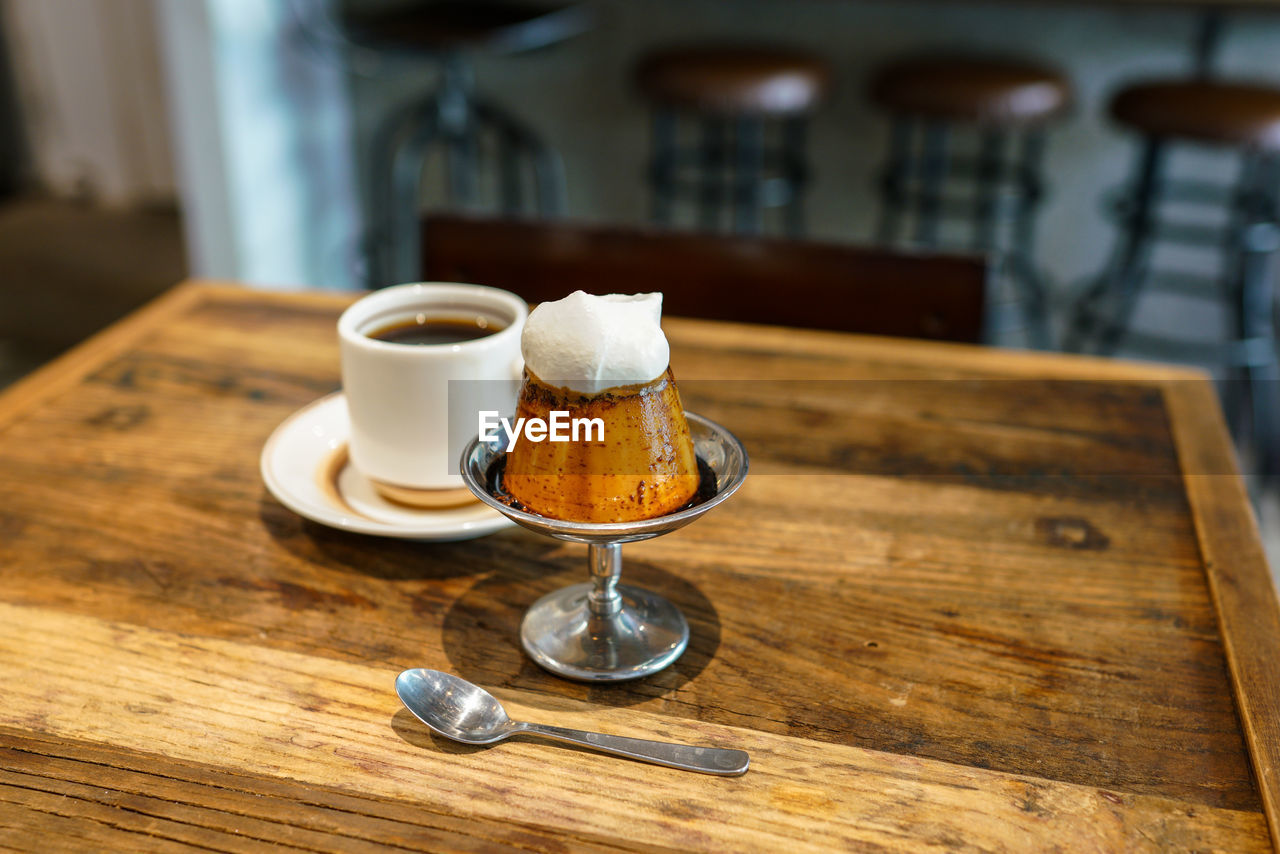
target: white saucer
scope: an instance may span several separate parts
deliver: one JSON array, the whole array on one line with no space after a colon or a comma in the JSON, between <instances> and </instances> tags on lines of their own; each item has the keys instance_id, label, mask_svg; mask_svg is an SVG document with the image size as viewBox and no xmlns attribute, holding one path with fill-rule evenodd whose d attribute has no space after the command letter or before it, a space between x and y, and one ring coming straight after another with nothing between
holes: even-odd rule
<instances>
[{"instance_id":1,"label":"white saucer","mask_svg":"<svg viewBox=\"0 0 1280 854\"><path fill-rule=\"evenodd\" d=\"M349 418L344 395L340 391L317 400L294 413L276 428L263 448L260 463L261 474L270 493L286 507L307 519L338 529L379 536L434 541L457 541L483 536L514 525L508 518L478 501L461 507L437 510L417 509L388 502L375 491L371 483L347 462Z\"/></svg>"}]
</instances>

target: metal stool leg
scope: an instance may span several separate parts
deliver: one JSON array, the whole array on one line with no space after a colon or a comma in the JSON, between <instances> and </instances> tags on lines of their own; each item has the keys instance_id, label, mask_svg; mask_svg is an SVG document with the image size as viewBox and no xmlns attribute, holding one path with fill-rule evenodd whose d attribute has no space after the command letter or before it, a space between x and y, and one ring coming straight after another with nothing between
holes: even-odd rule
<instances>
[{"instance_id":1,"label":"metal stool leg","mask_svg":"<svg viewBox=\"0 0 1280 854\"><path fill-rule=\"evenodd\" d=\"M1005 163L1003 157L1008 135L999 128L984 128L979 131L979 140L973 177L973 200L969 249L975 252L994 254L1000 263L989 285L989 291L1015 277L1010 273L1008 254L1002 252L999 225L1001 212L996 205L997 195L1004 182ZM1024 308L1022 300L1014 293L1013 306L999 298L1005 295L997 292L994 299L988 299L984 335L988 343L995 343L1009 326L1004 318L1009 307Z\"/></svg>"},{"instance_id":2,"label":"metal stool leg","mask_svg":"<svg viewBox=\"0 0 1280 854\"><path fill-rule=\"evenodd\" d=\"M988 129L981 132L975 175L975 192L973 214L974 226L971 247L974 251L990 251L997 245L995 197L1002 178L1002 153L1007 140L1005 134L998 130Z\"/></svg>"},{"instance_id":3,"label":"metal stool leg","mask_svg":"<svg viewBox=\"0 0 1280 854\"><path fill-rule=\"evenodd\" d=\"M1269 479L1280 473L1280 368L1277 356L1274 320L1274 296L1275 258L1280 242L1275 182L1279 177L1276 158L1249 152L1243 159L1235 206L1234 275L1230 285L1235 337L1235 368L1230 390L1242 385L1244 394L1233 394L1235 400L1246 399L1249 430L1257 470ZM1237 428L1245 419L1236 418ZM1232 406L1235 413L1244 407Z\"/></svg>"},{"instance_id":4,"label":"metal stool leg","mask_svg":"<svg viewBox=\"0 0 1280 854\"><path fill-rule=\"evenodd\" d=\"M420 185L428 154L437 142L443 145L447 165L448 197L451 204L465 206L477 202L481 164L481 135L496 132L500 157L499 186L503 210L514 214L521 205L523 184L519 167L520 152L526 153L532 161L539 212L551 216L564 211L564 174L559 159L533 132L494 105L475 97L471 70L463 56L453 55L443 58L441 85L432 96L396 111L375 133L370 178L370 230L365 242L366 285L375 288L416 278L420 269L418 224Z\"/></svg>"},{"instance_id":5,"label":"metal stool leg","mask_svg":"<svg viewBox=\"0 0 1280 854\"><path fill-rule=\"evenodd\" d=\"M762 226L762 197L761 193L764 150L763 122L758 117L740 117L736 124L734 142L734 231L747 234L759 234Z\"/></svg>"},{"instance_id":6,"label":"metal stool leg","mask_svg":"<svg viewBox=\"0 0 1280 854\"><path fill-rule=\"evenodd\" d=\"M1025 133L1015 161L1006 151L1010 139L1007 129L979 128L979 143L973 176L973 195L968 246L974 251L995 253L1016 294L1016 305L1031 346L1043 349L1050 347L1047 289L1032 260L1034 248L1034 215L1042 192L1039 179L1044 141L1042 132L1035 130ZM898 242L904 225L911 229L914 243L933 248L950 241L941 226L955 211L946 209L951 128L945 121L896 116L891 127L889 153L880 184L882 206L877 235L880 243L890 245ZM1016 191L1011 234L1006 238L1000 225L1007 220L997 202L999 192L1006 186Z\"/></svg>"},{"instance_id":7,"label":"metal stool leg","mask_svg":"<svg viewBox=\"0 0 1280 854\"><path fill-rule=\"evenodd\" d=\"M1240 158L1239 171L1234 188L1225 231L1226 240L1223 246L1223 303L1230 307L1231 334L1234 342L1245 340L1244 285L1248 277L1249 257L1247 233L1249 226L1259 215L1255 187L1258 181L1259 157L1247 152ZM1240 441L1243 426L1249 418L1247 358L1238 344L1230 353L1228 374L1220 392L1223 408L1233 435Z\"/></svg>"},{"instance_id":8,"label":"metal stool leg","mask_svg":"<svg viewBox=\"0 0 1280 854\"><path fill-rule=\"evenodd\" d=\"M472 108L479 126L493 129L502 141L501 148L508 149L500 153L500 180L503 187L504 203L510 214L524 207L519 152L524 153L532 168L537 212L543 216L561 216L565 206L565 182L563 166L559 155L529 128L495 105L484 99L475 99Z\"/></svg>"},{"instance_id":9,"label":"metal stool leg","mask_svg":"<svg viewBox=\"0 0 1280 854\"><path fill-rule=\"evenodd\" d=\"M400 108L377 128L372 142L368 184L370 196L369 225L365 238L365 285L371 288L382 287L400 280L402 268L397 262L407 230L412 232L407 239L412 240L416 234L416 228L401 209L404 198L409 195L415 215L420 166L415 170L411 156L401 154L406 146L417 150L422 157L436 138L438 107L435 97L431 96Z\"/></svg>"},{"instance_id":10,"label":"metal stool leg","mask_svg":"<svg viewBox=\"0 0 1280 854\"><path fill-rule=\"evenodd\" d=\"M434 115L423 119L413 134L399 146L392 160L390 202L385 213L390 226L388 233L388 264L384 272L385 280L375 285L380 286L416 280L420 269L418 247L419 185L427 152L438 137L438 126Z\"/></svg>"},{"instance_id":11,"label":"metal stool leg","mask_svg":"<svg viewBox=\"0 0 1280 854\"><path fill-rule=\"evenodd\" d=\"M1126 217L1125 231L1115 258L1108 268L1078 302L1064 349L1081 350L1089 337L1096 339L1096 351L1106 354L1113 352L1129 325L1140 288L1152 242L1153 211L1158 201L1160 172L1165 148L1161 140L1150 139L1145 145L1140 156L1138 179L1131 197L1131 207Z\"/></svg>"},{"instance_id":12,"label":"metal stool leg","mask_svg":"<svg viewBox=\"0 0 1280 854\"><path fill-rule=\"evenodd\" d=\"M707 230L715 230L719 225L724 198L724 169L726 160L727 138L725 122L717 118L703 119L702 126L703 135L700 151L700 165L699 220L701 227Z\"/></svg>"},{"instance_id":13,"label":"metal stool leg","mask_svg":"<svg viewBox=\"0 0 1280 854\"><path fill-rule=\"evenodd\" d=\"M1013 226L1013 243L1010 254L1010 272L1019 292L1019 301L1031 345L1038 349L1049 349L1050 343L1046 287L1034 263L1034 214L1041 195L1040 177L1044 146L1043 133L1033 129L1024 135L1020 162L1017 167L1019 190Z\"/></svg>"},{"instance_id":14,"label":"metal stool leg","mask_svg":"<svg viewBox=\"0 0 1280 854\"><path fill-rule=\"evenodd\" d=\"M498 165L502 212L509 217L517 215L523 209L524 189L520 151L520 139L503 128L498 131Z\"/></svg>"},{"instance_id":15,"label":"metal stool leg","mask_svg":"<svg viewBox=\"0 0 1280 854\"><path fill-rule=\"evenodd\" d=\"M478 156L478 130L472 108L474 84L471 69L459 54L452 54L444 58L442 81L437 98L439 106L439 128L444 141L447 168L448 198L451 206L469 206L475 202L479 171Z\"/></svg>"},{"instance_id":16,"label":"metal stool leg","mask_svg":"<svg viewBox=\"0 0 1280 854\"><path fill-rule=\"evenodd\" d=\"M566 206L566 182L563 164L558 154L548 149L534 160L535 179L538 195L538 208L544 216L563 216Z\"/></svg>"},{"instance_id":17,"label":"metal stool leg","mask_svg":"<svg viewBox=\"0 0 1280 854\"><path fill-rule=\"evenodd\" d=\"M948 128L944 123L930 121L924 127L920 166L920 185L916 203L916 220L915 241L925 246L936 246L938 239L943 183L946 177L947 165L947 146Z\"/></svg>"},{"instance_id":18,"label":"metal stool leg","mask_svg":"<svg viewBox=\"0 0 1280 854\"><path fill-rule=\"evenodd\" d=\"M727 226L736 233L759 234L775 221L765 216L766 209L782 205L784 230L797 237L803 230L803 193L808 177L804 151L806 126L803 118L793 118L780 122L761 115L702 116L695 119L696 137L682 149L679 145L680 125L676 114L669 110L656 109L652 119L651 153L646 176L651 189L651 221L666 226L684 218L684 201L688 196L693 203L694 222L703 230L715 231Z\"/></svg>"},{"instance_id":19,"label":"metal stool leg","mask_svg":"<svg viewBox=\"0 0 1280 854\"><path fill-rule=\"evenodd\" d=\"M649 173L649 179L652 195L652 221L665 227L671 225L676 185L678 140L677 135L677 119L673 113L658 109L653 116L652 139L652 152Z\"/></svg>"},{"instance_id":20,"label":"metal stool leg","mask_svg":"<svg viewBox=\"0 0 1280 854\"><path fill-rule=\"evenodd\" d=\"M797 117L785 120L781 128L782 138L782 158L784 165L784 179L787 195L784 211L786 232L793 237L800 237L805 230L804 211L804 200L809 178L806 152L807 148L807 124L804 118Z\"/></svg>"},{"instance_id":21,"label":"metal stool leg","mask_svg":"<svg viewBox=\"0 0 1280 854\"><path fill-rule=\"evenodd\" d=\"M907 184L911 178L912 148L914 123L908 118L898 118L893 121L890 137L890 147L886 164L880 180L881 214L877 232L877 239L880 244L890 245L898 241L902 215L906 200Z\"/></svg>"},{"instance_id":22,"label":"metal stool leg","mask_svg":"<svg viewBox=\"0 0 1280 854\"><path fill-rule=\"evenodd\" d=\"M1258 471L1268 477L1275 477L1280 471L1280 366L1277 362L1276 343L1272 319L1273 303L1272 283L1274 274L1274 252L1264 253L1250 253L1239 309L1247 384L1252 440Z\"/></svg>"}]
</instances>

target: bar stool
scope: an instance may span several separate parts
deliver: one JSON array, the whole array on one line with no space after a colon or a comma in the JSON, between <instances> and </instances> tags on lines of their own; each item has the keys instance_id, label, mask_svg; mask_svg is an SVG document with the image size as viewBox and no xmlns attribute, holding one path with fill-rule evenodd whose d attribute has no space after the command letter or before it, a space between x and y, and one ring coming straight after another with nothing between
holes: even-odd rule
<instances>
[{"instance_id":1,"label":"bar stool","mask_svg":"<svg viewBox=\"0 0 1280 854\"><path fill-rule=\"evenodd\" d=\"M1026 62L982 58L936 57L900 60L878 71L870 86L870 99L892 116L890 147L880 181L882 208L877 238L884 244L910 243L919 246L955 245L992 254L998 268L1014 287L1017 306L1032 347L1046 348L1050 343L1046 287L1033 262L1034 214L1042 193L1041 167L1045 125L1063 112L1073 98L1070 83L1056 71ZM954 142L962 133L976 137L977 153L972 158L955 154ZM958 222L970 233L958 242L942 238L945 221ZM960 196L956 184L964 182L972 189Z\"/></svg>"},{"instance_id":2,"label":"bar stool","mask_svg":"<svg viewBox=\"0 0 1280 854\"><path fill-rule=\"evenodd\" d=\"M440 66L438 86L401 107L380 125L373 138L369 180L372 226L366 245L367 283L374 287L411 279L419 269L418 236L420 182L433 146L443 150L447 175L447 196L450 207L475 207L479 202L482 171L494 173L498 209L510 215L530 207L543 216L564 212L564 173L557 154L531 129L507 111L476 92L470 56L477 51L508 54L542 48L577 35L590 25L590 15L582 5L550 6L500 0L435 0L346 15L341 22L347 37L353 44L389 55L431 59Z\"/></svg>"},{"instance_id":3,"label":"bar stool","mask_svg":"<svg viewBox=\"0 0 1280 854\"><path fill-rule=\"evenodd\" d=\"M712 231L727 226L737 233L758 233L764 229L764 211L781 207L786 231L795 236L803 231L803 194L809 179L805 142L807 121L828 93L832 74L826 62L810 54L785 48L703 45L665 49L644 56L635 67L635 86L653 110L652 154L647 175L652 194L652 219L661 226L674 224L676 203L686 200L696 203L698 225ZM681 136L692 136L692 142L681 144Z\"/></svg>"},{"instance_id":4,"label":"bar stool","mask_svg":"<svg viewBox=\"0 0 1280 854\"><path fill-rule=\"evenodd\" d=\"M1229 370L1224 403L1239 439L1248 430L1260 472L1273 476L1280 472L1280 366L1277 361L1274 309L1274 257L1280 245L1280 87L1196 79L1140 83L1123 88L1110 103L1111 116L1121 125L1141 135L1142 143L1134 176L1119 206L1120 232L1111 263L1076 303L1066 344L1069 349L1109 354L1125 343L1141 351L1172 343L1132 329L1141 292L1170 292L1223 305L1230 315L1229 341L1207 353ZM1170 181L1165 173L1173 145L1197 145L1237 152L1239 169L1233 188L1200 181ZM1151 259L1161 241L1209 249L1221 264L1219 276L1197 276L1183 271L1157 270ZM1195 354L1195 345L1181 341L1160 355L1185 358ZM1192 212L1225 213L1225 225L1214 225L1188 218ZM1177 219L1170 218L1167 205L1178 205Z\"/></svg>"}]
</instances>

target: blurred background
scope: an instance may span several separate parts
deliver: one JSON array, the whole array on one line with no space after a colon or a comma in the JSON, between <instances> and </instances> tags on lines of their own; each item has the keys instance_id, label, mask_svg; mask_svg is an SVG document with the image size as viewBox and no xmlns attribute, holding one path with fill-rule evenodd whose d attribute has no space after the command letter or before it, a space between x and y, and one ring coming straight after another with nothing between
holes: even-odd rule
<instances>
[{"instance_id":1,"label":"blurred background","mask_svg":"<svg viewBox=\"0 0 1280 854\"><path fill-rule=\"evenodd\" d=\"M1079 294L1108 266L1120 229L1107 200L1134 175L1140 135L1115 123L1107 106L1114 93L1137 79L1208 76L1280 87L1280 4L1050 0L593 0L537 8L563 14L546 29L495 26L487 33L416 30L397 14L433 4L401 0L5 0L0 3L0 292L0 384L14 380L185 276L229 279L266 288L354 289L380 283L370 261L387 234L377 184L394 118L452 85L490 104L555 154L563 170L560 215L579 221L637 225L649 221L653 104L636 85L636 62L656 49L694 43L782 45L813 57L828 70L824 91L811 111L804 147L809 172L803 202L803 237L837 243L876 243L883 205L881 176L892 148L890 115L868 94L879 69L904 57L955 53L1027 59L1061 74L1071 93L1045 134L1032 260L1046 288L1052 347L1058 347ZM1151 298L1141 311L1144 326L1178 337L1214 337L1230 326L1231 306L1170 295ZM1237 176L1239 147L1191 146L1170 154L1170 166L1202 180L1229 183ZM450 159L427 154L415 192L421 208L484 207L449 191ZM1025 334L994 329L989 343L1024 346ZM446 4L454 17L468 18L466 1ZM1171 355L1196 364L1192 350Z\"/></svg>"}]
</instances>

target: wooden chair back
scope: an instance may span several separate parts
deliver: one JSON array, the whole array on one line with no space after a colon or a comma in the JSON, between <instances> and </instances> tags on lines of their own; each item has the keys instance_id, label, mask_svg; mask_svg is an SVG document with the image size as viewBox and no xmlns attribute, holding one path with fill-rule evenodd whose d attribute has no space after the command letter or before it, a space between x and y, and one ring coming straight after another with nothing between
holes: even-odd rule
<instances>
[{"instance_id":1,"label":"wooden chair back","mask_svg":"<svg viewBox=\"0 0 1280 854\"><path fill-rule=\"evenodd\" d=\"M560 298L577 289L595 293L664 292L664 314L860 333L969 342L980 341L988 266L983 256L907 253L847 245L542 221L487 219L433 213L423 219L424 280L467 282L505 288L533 303Z\"/></svg>"}]
</instances>

